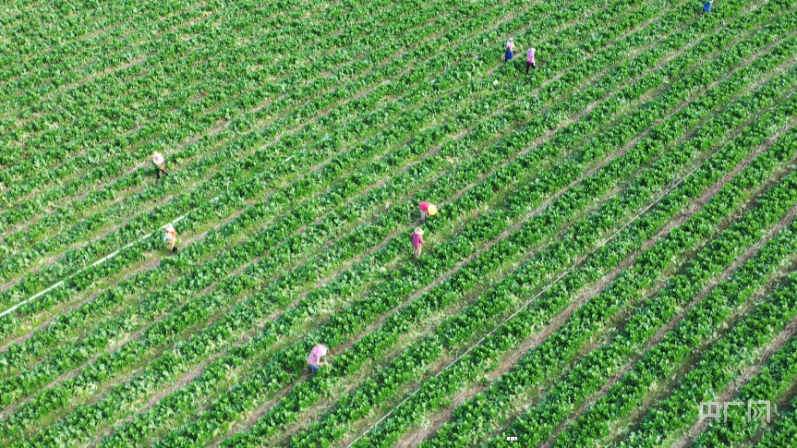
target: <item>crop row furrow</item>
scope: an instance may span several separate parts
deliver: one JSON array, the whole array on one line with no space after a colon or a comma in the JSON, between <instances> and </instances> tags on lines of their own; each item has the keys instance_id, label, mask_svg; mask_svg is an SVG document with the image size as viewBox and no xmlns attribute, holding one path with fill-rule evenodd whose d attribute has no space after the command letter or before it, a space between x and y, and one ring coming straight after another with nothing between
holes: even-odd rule
<instances>
[{"instance_id":1,"label":"crop row furrow","mask_svg":"<svg viewBox=\"0 0 797 448\"><path fill-rule=\"evenodd\" d=\"M324 339L327 340L329 338ZM347 364L348 366L348 363Z\"/></svg>"},{"instance_id":2,"label":"crop row furrow","mask_svg":"<svg viewBox=\"0 0 797 448\"><path fill-rule=\"evenodd\" d=\"M467 438L464 438L466 439L462 439L465 440L471 440ZM561 291L560 292L561 294Z\"/></svg>"}]
</instances>

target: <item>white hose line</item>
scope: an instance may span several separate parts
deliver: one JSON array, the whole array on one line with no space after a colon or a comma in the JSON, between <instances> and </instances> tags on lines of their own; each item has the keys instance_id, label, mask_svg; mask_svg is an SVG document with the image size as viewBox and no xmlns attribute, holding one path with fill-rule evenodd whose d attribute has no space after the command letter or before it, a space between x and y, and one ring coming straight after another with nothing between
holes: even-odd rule
<instances>
[{"instance_id":1,"label":"white hose line","mask_svg":"<svg viewBox=\"0 0 797 448\"><path fill-rule=\"evenodd\" d=\"M123 250L128 248L152 236L155 233L153 232L144 236L137 240L126 245L105 257L96 261L89 266L75 272L64 279L37 293L25 300L4 311L0 312L0 318L15 311L22 306L30 302L52 290L62 286L68 280L82 273L87 269L103 263L108 260L113 258ZM173 225L185 218L192 212L196 211L197 207L156 230L163 230L169 224ZM207 202L211 203L218 201L223 195L219 195ZM296 156L292 155L283 161L285 164Z\"/></svg>"},{"instance_id":2,"label":"white hose line","mask_svg":"<svg viewBox=\"0 0 797 448\"><path fill-rule=\"evenodd\" d=\"M156 232L152 232L124 246L110 254L96 261L90 265L75 272L64 279L37 293L25 300L0 313L0 318L15 311L21 307L33 301L39 297L65 284L65 282L78 275L88 269L101 264L115 257L122 251L132 246L153 236ZM187 215L196 210L196 207L185 214L158 228L156 231L165 229L169 225L173 225L187 217ZM208 201L212 203L220 199L222 194Z\"/></svg>"}]
</instances>

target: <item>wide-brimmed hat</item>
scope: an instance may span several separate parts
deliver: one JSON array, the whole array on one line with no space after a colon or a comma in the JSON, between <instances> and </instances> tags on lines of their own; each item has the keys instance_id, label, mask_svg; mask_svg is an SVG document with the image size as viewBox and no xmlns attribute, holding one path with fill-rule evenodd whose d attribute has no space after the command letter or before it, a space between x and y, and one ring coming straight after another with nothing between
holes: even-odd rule
<instances>
[{"instance_id":1,"label":"wide-brimmed hat","mask_svg":"<svg viewBox=\"0 0 797 448\"><path fill-rule=\"evenodd\" d=\"M424 231L420 228L416 228L414 231L414 233L419 235L423 235Z\"/></svg>"},{"instance_id":2,"label":"wide-brimmed hat","mask_svg":"<svg viewBox=\"0 0 797 448\"><path fill-rule=\"evenodd\" d=\"M175 232L175 229L171 223L165 226L164 230L170 232Z\"/></svg>"}]
</instances>

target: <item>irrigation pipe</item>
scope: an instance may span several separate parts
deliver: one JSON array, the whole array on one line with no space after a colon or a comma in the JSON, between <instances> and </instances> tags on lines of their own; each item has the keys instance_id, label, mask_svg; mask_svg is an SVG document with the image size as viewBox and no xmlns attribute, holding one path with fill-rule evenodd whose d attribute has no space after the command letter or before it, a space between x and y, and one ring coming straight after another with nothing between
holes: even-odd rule
<instances>
[{"instance_id":1,"label":"irrigation pipe","mask_svg":"<svg viewBox=\"0 0 797 448\"><path fill-rule=\"evenodd\" d=\"M132 242L86 267L75 272L64 279L37 293L25 300L4 311L0 312L0 318L15 311L21 307L33 301L39 297L65 284L65 282L78 275L88 269L101 264L113 258L122 251L132 246L153 236L154 232L152 232ZM197 210L198 206L183 215L160 227L156 230L163 230L169 224L173 225L187 217L187 215ZM218 201L223 195L219 195L208 201L210 203ZM282 162L286 163L296 156L292 155ZM229 185L228 183L227 190Z\"/></svg>"},{"instance_id":2,"label":"irrigation pipe","mask_svg":"<svg viewBox=\"0 0 797 448\"><path fill-rule=\"evenodd\" d=\"M552 281L536 295L527 301L512 314L491 330L469 348L431 378L432 379L438 378L443 372L458 362L474 349L480 345L489 337L520 313L561 279L570 273L576 267L574 266L565 271ZM637 220L665 197L676 189L688 178L707 163L709 159L707 159L697 166L672 185L667 191L662 194L653 202L636 215L627 223L599 244L590 254L594 254ZM345 447L350 448L374 429L383 421L395 412L401 406L422 390L422 385L398 404L354 440Z\"/></svg>"},{"instance_id":3,"label":"irrigation pipe","mask_svg":"<svg viewBox=\"0 0 797 448\"><path fill-rule=\"evenodd\" d=\"M75 272L64 279L37 293L25 300L0 313L0 318L15 311L19 308L33 301L39 297L65 284L65 282L87 270L103 263L115 257L122 251L153 236L156 232L152 232L124 246L110 254L96 261L90 265ZM185 214L160 227L156 230L163 230L168 225L173 225L187 217L187 215L196 210L196 207ZM220 199L222 194L208 201L212 203Z\"/></svg>"}]
</instances>

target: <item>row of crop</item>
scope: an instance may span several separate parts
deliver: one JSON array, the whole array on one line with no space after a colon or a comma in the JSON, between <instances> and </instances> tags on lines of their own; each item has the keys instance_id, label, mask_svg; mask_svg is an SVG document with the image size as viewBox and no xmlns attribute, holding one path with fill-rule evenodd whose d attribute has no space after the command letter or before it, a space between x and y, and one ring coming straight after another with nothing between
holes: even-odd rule
<instances>
[{"instance_id":1,"label":"row of crop","mask_svg":"<svg viewBox=\"0 0 797 448\"><path fill-rule=\"evenodd\" d=\"M557 293L562 294L565 292L563 291L556 291ZM467 427L467 425L463 425L466 427ZM572 288L568 288L571 289L572 291ZM471 439L466 439L469 440ZM472 366L471 365L471 367L472 367ZM461 378L460 377L460 379L461 379ZM406 422L405 421L405 423L406 423ZM372 439L372 441L373 441L373 440Z\"/></svg>"},{"instance_id":2,"label":"row of crop","mask_svg":"<svg viewBox=\"0 0 797 448\"><path fill-rule=\"evenodd\" d=\"M159 48L163 53L170 52L168 59L154 53L143 63L104 77L99 81L81 85L55 101L61 111L77 105L85 108L90 100L95 112L109 111L116 114L117 126L119 121L130 124L129 118L155 118L165 115L160 108L147 107L153 104L174 104L175 99L184 101L195 94L182 92L186 89L196 93L207 92L211 94L200 102L206 104L224 88L238 71L233 63L244 59L254 63L254 59L271 62L267 68L275 70L277 55L275 51L285 38L318 33L326 34L325 39L300 51L298 67L303 69L306 62L327 52L341 36L329 35L331 30L343 23L363 21L374 22L374 29L364 29L358 24L347 30L346 35L359 31L375 31L379 34L393 34L396 27L378 28L391 22L384 20L384 13L377 15L378 7L387 5L396 10L396 5L377 3L355 10L335 20L301 20L302 11L294 11L289 15L274 17L274 9L240 11L245 4L224 11L214 26L212 16L189 28L185 36L170 33L160 39L150 39L141 51L148 54ZM401 8L391 13L389 18L401 23L401 27L412 25L415 17L423 21L423 11ZM246 45L237 45L227 39L208 40L213 36L231 34L237 39L246 41L257 36L257 40ZM168 79L159 80L158 73L177 60L182 56L184 64L177 69L168 71ZM339 61L344 58L328 55L315 62L323 69L332 61ZM153 103L145 101L160 91L170 92L166 99L161 98ZM71 140L58 136L55 130L48 133L47 141L58 140L65 143ZM79 137L80 129L63 122L59 125ZM178 48L165 47L160 40L182 42ZM267 32L254 34L253 23L266 27ZM88 72L101 72L108 67L87 67ZM84 128L91 125L85 119L78 122ZM200 106L187 103L181 107L190 109ZM411 13L409 19L401 16L402 11ZM143 73L143 77L136 76L130 79L130 74ZM71 148L79 142L72 141L66 144ZM46 115L38 120L48 124ZM341 16L329 10L332 17ZM24 179L21 183L26 184L31 179ZM199 71L204 78L196 78ZM129 110L120 114L120 108ZM283 24L290 17L290 24ZM305 78L313 73L304 73ZM158 80L154 87L152 80Z\"/></svg>"},{"instance_id":3,"label":"row of crop","mask_svg":"<svg viewBox=\"0 0 797 448\"><path fill-rule=\"evenodd\" d=\"M356 174L344 179L342 183L335 184L333 191L327 191L326 197L316 198L308 203L301 203L302 207L310 207L318 216L322 216L323 209L318 207L324 206L329 207L336 206L339 200L355 193L354 187L359 186L364 187L381 179L377 177L368 177L377 174L384 175L389 169L395 169L401 166L401 160L397 155L410 156L417 156L417 149L410 154L400 150L391 156L393 162L392 166L387 166L383 163L372 164ZM327 171L322 170L315 178L302 183L303 190L301 195L287 196L283 194L269 199L268 211L273 213L279 210L278 205L284 208L296 206L298 201L304 196L309 195L312 190L308 187L313 187L317 191L323 192L327 183L322 181L323 176L331 177ZM432 169L443 169L440 160L435 160ZM261 210L260 217L265 215L264 204L260 203L255 206ZM448 104L453 104L465 98L453 96ZM480 103L475 107L485 109L490 105L486 103ZM182 224L191 227L196 227L196 219L192 222ZM232 235L226 234L227 239ZM375 201L368 201L372 205ZM335 167L341 169L346 167Z\"/></svg>"},{"instance_id":4,"label":"row of crop","mask_svg":"<svg viewBox=\"0 0 797 448\"><path fill-rule=\"evenodd\" d=\"M500 311L500 301L491 296L506 294L506 290L499 285L496 290L501 292L490 295L488 299L481 300L475 311L464 313L442 324L438 336L441 349L446 346L450 347L458 345L452 341L465 341L473 332L477 331L485 316ZM622 213L618 213L622 208L610 204L605 213L600 218L588 221L583 227L576 226L573 235L578 235L578 240L597 242L600 232L590 235L590 230L611 228L611 217L622 216ZM351 405L335 411L334 415L352 413L351 408L357 409L356 416L367 412L366 401L360 398L351 400ZM551 247L554 254L566 254L565 257L573 257L579 253L565 247ZM306 442L311 438L333 436L322 431L319 436L317 427L316 429L303 435L302 439ZM665 162L657 167L659 172L667 172L678 165ZM342 432L340 418L330 417L331 421L335 422L335 432ZM543 257L543 263L553 263L556 258L549 255ZM535 266L536 271L534 275L545 276L545 269ZM385 399L384 393L380 391L378 403ZM568 259L563 259L561 264L566 267ZM643 175L643 183L651 181ZM688 161L688 157L682 158L681 162ZM607 174L616 174L608 169ZM656 179L656 175L651 175L652 179ZM426 359L425 363L433 360ZM511 289L511 285L505 288ZM385 386L377 382L381 387ZM632 192L629 196L634 197ZM568 239L564 237L562 241ZM535 284L532 280L531 285Z\"/></svg>"},{"instance_id":5,"label":"row of crop","mask_svg":"<svg viewBox=\"0 0 797 448\"><path fill-rule=\"evenodd\" d=\"M286 237L301 226L311 223L314 218L326 212L333 207L338 207L334 216L322 223L315 224L296 241L306 244L311 241L315 243L322 242L327 233L337 229L336 225L340 225L353 221L358 216L352 216L346 209L338 206L339 199L379 180L386 167L380 164L375 164L369 169L348 178L346 182L329 191L325 195L303 204L302 211L294 216L288 215L288 228L281 229L285 224L277 223L278 234L266 238L265 242L259 241L264 235L252 237L237 249L233 249L230 253L243 252L249 255L245 258L237 257L224 260L225 269L221 271L219 258L210 261L200 269L190 273L184 282L194 283L193 290L197 291L208 286L208 282L215 279L207 273L216 272L224 272L232 268L231 260L237 258L236 263L242 263L261 253L273 242ZM370 194L354 205L360 209L377 207L380 203L377 199L377 194ZM205 239L202 243L204 252L223 244L224 238ZM285 197L282 201L273 197L267 206L272 208L278 205L288 206L299 197ZM40 351L47 346L41 344L41 337L26 344ZM244 218L265 214L266 205L252 210L256 213L248 213ZM169 263L190 269L185 258ZM402 218L406 213L406 206L402 202L398 207ZM64 335L50 334L51 341L58 341ZM398 192L393 184L385 189L394 194ZM6 357L7 366L13 366L17 361L9 362L13 357ZM8 353L15 356L24 353L18 349ZM118 321L128 321L128 316L118 316ZM438 168L444 161L436 160ZM254 223L250 218L242 221ZM202 253L199 249L190 253ZM417 174L412 180L418 181ZM227 228L236 229L235 225ZM298 250L295 246L292 250Z\"/></svg>"},{"instance_id":6,"label":"row of crop","mask_svg":"<svg viewBox=\"0 0 797 448\"><path fill-rule=\"evenodd\" d=\"M790 253L792 233L788 230L774 243L765 246L756 258L741 268L731 281L712 291L672 332L665 336L664 341L649 352L637 364L633 373L626 376L577 420L571 428L560 436L558 444L562 446L581 446L585 443L595 443L594 439L607 436L611 422L625 415L639 405L645 393L650 390L652 382L665 377L688 355L689 350L705 336L700 329L712 327L713 323L719 325L730 313L750 296L778 266L781 259ZM757 159L751 167L745 171L743 180L748 183L757 183L769 177L775 164L786 162L795 155L794 141L797 134L793 131L786 136L763 158ZM690 327L696 319L700 324L696 327Z\"/></svg>"},{"instance_id":7,"label":"row of crop","mask_svg":"<svg viewBox=\"0 0 797 448\"><path fill-rule=\"evenodd\" d=\"M257 42L270 43L276 46L296 37L289 32L325 32L327 38L318 42L321 49L329 51L334 47L333 43L341 37L359 31L359 22L369 22L375 19L384 4L379 3L349 10L341 17L345 9L338 5L328 8L329 18L324 24L321 17L305 17L304 23L300 23L304 11L303 5L295 5L290 9L284 4L259 5L252 3L240 3L229 8L213 9L213 14L204 13L202 21L190 21L192 10L184 11L185 17L177 17L164 24L159 22L157 31L152 33L142 30L143 34L134 38L138 44L128 48L124 48L134 36L125 39L114 40L94 50L100 53L99 57L86 64L85 55L75 54L65 61L73 60L83 66L58 74L59 67L50 67L55 74L44 73L33 78L49 80L49 84L38 89L32 86L24 87L37 93L12 106L23 113L29 114L29 107L49 109L44 103L51 100L63 100L66 107L78 99L75 94L87 93L92 89L97 89L98 99L104 98L108 89L117 89L122 92L131 93L129 87L112 83L108 86L99 85L94 81L85 82L96 74L101 74L124 83L130 80L113 72L120 56L150 66L154 64L173 63L175 56L181 56L188 67L178 69L178 72L216 59L207 44L228 45L228 37L235 37L252 46L247 40L258 36ZM352 21L352 28L340 33L333 33L329 25L347 17ZM257 22L267 27L258 34L246 32L251 21ZM272 56L272 64L280 59L274 48L259 47L265 52L264 56ZM46 118L46 114L34 121L22 122L21 126L31 126ZM58 86L77 84L79 88L66 90ZM323 9L323 3L305 5L305 7ZM281 17L275 13L281 10L285 13ZM304 47L302 54L312 50ZM53 88L59 95L53 96ZM86 100L97 101L89 96Z\"/></svg>"},{"instance_id":8,"label":"row of crop","mask_svg":"<svg viewBox=\"0 0 797 448\"><path fill-rule=\"evenodd\" d=\"M341 322L346 322L347 324L346 326L347 328L352 325L351 318L346 318L345 316L340 319ZM323 339L326 341L330 339L335 340L337 335L331 334L326 334ZM346 365L352 365L347 360ZM361 310L363 307L361 304L359 307ZM446 289L450 291L450 288Z\"/></svg>"},{"instance_id":9,"label":"row of crop","mask_svg":"<svg viewBox=\"0 0 797 448\"><path fill-rule=\"evenodd\" d=\"M363 182L363 179L361 178L357 180L361 183L366 183L368 182Z\"/></svg>"},{"instance_id":10,"label":"row of crop","mask_svg":"<svg viewBox=\"0 0 797 448\"><path fill-rule=\"evenodd\" d=\"M533 353L520 361L518 368L502 378L486 392L468 401L455 411L453 420L442 427L438 432L437 438L427 442L427 446L457 446L470 441L479 434L489 433L502 411L504 406L512 401L522 389L528 389L533 381L538 381L538 374L530 376L531 372L522 371L524 366L539 369L531 361L541 361L542 352ZM682 187L664 197L657 207L629 229L620 234L618 240L611 242L596 259L599 263L588 267L585 273L576 273L592 279L598 279L605 270L595 269L607 260L618 259L610 252L631 244L632 249L641 247L643 239L634 235L634 231L650 237L658 228L652 224L677 212L679 207L685 207L690 199L699 196L704 188L721 178L741 160L750 149L736 146L715 155L694 175L687 179ZM749 194L749 190L757 187L771 176L774 165L793 155L794 151L785 140L770 151L760 156L735 179L723 189L720 195L712 199L708 206L688 223L696 232L702 232L701 228L712 228L711 222L705 218L722 210L725 215L728 209L736 206ZM560 286L558 292L548 293L554 296L564 294L582 287L583 283L573 283L569 278L565 278L566 286ZM746 143L756 143L745 138ZM644 259L650 259L649 255L643 255Z\"/></svg>"},{"instance_id":11,"label":"row of crop","mask_svg":"<svg viewBox=\"0 0 797 448\"><path fill-rule=\"evenodd\" d=\"M792 410L781 417L769 431L764 434L757 446L763 448L776 448L789 447L794 445L795 440L797 440L797 412ZM794 400L790 403L793 408L797 404L797 400Z\"/></svg>"},{"instance_id":12,"label":"row of crop","mask_svg":"<svg viewBox=\"0 0 797 448\"><path fill-rule=\"evenodd\" d=\"M793 336L787 341L785 345L774 353L762 367L760 372L749 380L733 398L733 401L746 403L750 401L766 400L774 405L788 388L797 374L797 338ZM718 447L737 446L754 436L762 427L763 421L758 419L747 420L746 416L738 411L728 413L727 418L711 421L705 431L700 434L693 439L694 446L702 448L711 447ZM796 248L791 248L791 253L795 252ZM773 413L772 418L779 417ZM759 275L757 271L752 277Z\"/></svg>"},{"instance_id":13,"label":"row of crop","mask_svg":"<svg viewBox=\"0 0 797 448\"><path fill-rule=\"evenodd\" d=\"M714 242L704 251L698 254L683 274L676 277L651 301L643 306L611 343L588 355L563 380L558 382L541 403L529 410L508 428L507 432L521 438L525 446L532 446L548 438L557 425L585 399L593 393L597 392L606 380L626 363L626 359L634 354L635 350L671 319L682 306L698 294L705 287L707 279L717 274L748 246L761 237L763 231L785 215L796 199L788 193L788 188L793 188L795 176L791 174L780 187L766 198L758 210L733 226L730 234L725 238ZM636 384L641 378L634 372L627 376L632 384L631 388L623 388L620 395L613 395L609 405L601 408L620 414L619 406L627 413L638 406L649 385ZM669 335L662 344L665 354L658 350L653 351L646 360L655 364L658 369L676 366L679 360L675 353L665 353L670 349L682 357L691 352L688 345L679 350L673 350L679 344L699 342L699 338L689 340L677 339L684 334L678 334L674 343ZM708 325L705 316L697 315L699 326ZM588 435L595 435L596 428L585 428ZM613 421L597 418L601 425ZM492 446L498 445L498 439L493 439ZM652 376L642 375L647 380L653 380ZM632 438L634 444L640 440Z\"/></svg>"},{"instance_id":14,"label":"row of crop","mask_svg":"<svg viewBox=\"0 0 797 448\"><path fill-rule=\"evenodd\" d=\"M447 432L444 432L444 434L450 435L452 435ZM768 125L769 125L769 122L764 122L766 123L762 123ZM459 424L458 424L454 426L459 426ZM466 425L462 425L466 427L468 426Z\"/></svg>"},{"instance_id":15,"label":"row of crop","mask_svg":"<svg viewBox=\"0 0 797 448\"><path fill-rule=\"evenodd\" d=\"M305 88L299 89L297 85L288 85L291 89L287 91L286 99L293 100L291 103L292 105L305 103L304 97L308 96L310 94L315 94L319 90L333 85L341 81L339 76L331 78L325 78L321 77L317 79L311 84L304 86ZM343 62L350 57L342 58L339 57L335 58L329 55L325 55L320 61L313 61L313 70L299 70L295 73L302 73L301 78L295 74L291 78L298 80L303 80L309 77L311 78L324 70L330 70L334 67L327 65L332 61ZM397 20L402 23L401 28L396 29L395 26L389 28L391 35L398 33L408 28L412 25L422 20L426 17L429 17L427 10L422 10L418 11L414 11L414 15L409 18L413 20ZM255 61L252 59L274 62L267 55L258 54L263 52L254 51L248 47L244 49L236 49L235 51L240 54L238 55L238 59L246 59L250 62ZM348 66L356 67L355 73L371 66L371 64L364 64L360 61L346 61ZM316 53L312 53L304 54L310 50L304 49L298 56L300 65L304 61L310 59L319 59L312 56ZM372 59L375 55L372 53L369 58L370 61L378 60L379 57L391 56L391 52L385 52L382 48L376 52L376 59ZM438 13L438 15L444 11L446 4L435 4L434 8ZM434 25L418 30L425 34L427 33L427 30L432 30L439 26L436 22ZM405 38L392 40L401 40L403 44L412 44L413 41L407 42L405 41L406 35ZM395 51L393 44L391 44L386 46L395 53ZM441 24L444 25L448 24L449 20L440 20ZM313 51L319 51L317 46L313 46ZM268 105L267 109L273 111L272 105ZM153 112L159 111L161 109L155 108ZM237 62L237 59L226 59L229 61L233 60ZM180 95L179 98L188 97L184 95ZM400 18L398 17L393 17L394 21ZM385 33L385 30L380 30L380 33ZM313 88L311 90L307 90L308 86ZM279 103L283 104L284 100L280 100ZM251 98L245 102L252 102ZM265 40L266 44L270 39L265 39ZM174 89L180 90L176 85ZM322 51L325 46L327 45L322 45ZM273 92L273 86L271 86L271 91ZM377 36L367 36L373 38ZM263 41L264 39L260 39L259 42ZM413 35L418 33L409 33ZM407 62L413 62L411 59ZM279 93L279 87L276 92ZM195 90L194 86L190 87ZM320 55L324 55L323 51ZM260 92L264 92L262 88ZM103 156L107 158L107 154ZM330 38L330 41L335 40ZM445 17L440 19L446 19ZM297 33L300 35L303 33ZM362 46L361 44L358 48Z\"/></svg>"},{"instance_id":16,"label":"row of crop","mask_svg":"<svg viewBox=\"0 0 797 448\"><path fill-rule=\"evenodd\" d=\"M654 380L663 378L673 371L706 335L704 330L717 327L760 286L766 282L768 277L782 262L789 259L796 242L793 232L787 232L786 236L769 246L756 258L745 266L731 281L723 283L681 321L674 331L667 333L662 342L646 353L635 369L625 375L619 384L610 388L608 394L581 416L572 430L561 435L557 441L557 446L584 446L583 443L597 443L594 439L607 435L613 422L640 406L644 396L650 389ZM675 277L654 301L644 307L610 344L589 355L537 405L516 421L507 431L526 440L531 432L536 435L526 443L528 447L548 437L564 416L573 411L582 400L598 390L610 375L625 364L622 357L631 354L673 316L681 306L705 287L706 274L718 274L726 264L718 263L714 253L710 256L703 252L684 274ZM729 264L734 258L733 241L723 251L713 244L709 247L724 256L723 260ZM551 410L556 400L564 409L560 411ZM573 399L562 406L564 397ZM496 438L492 445L499 444Z\"/></svg>"},{"instance_id":17,"label":"row of crop","mask_svg":"<svg viewBox=\"0 0 797 448\"><path fill-rule=\"evenodd\" d=\"M3 102L17 118L30 118L30 109L50 111L55 110L55 106L44 104L49 100L58 100L69 86L85 84L99 75L118 70L117 59L121 57L128 61L135 61L148 57L162 58L158 55L170 51L153 45L156 41L163 45L173 43L174 39L168 37L172 32L192 28L199 31L203 27L193 27L199 22L206 22L210 25L240 15L247 15L269 27L264 34L272 32L271 28L287 23L291 28L307 7L320 9L331 6L325 3L281 4L258 5L253 3L242 3L223 8L218 5L207 6L199 4L190 5L183 2L162 2L144 7L140 14L135 14L130 4L120 2L108 9L120 9L112 13L118 27L108 22L86 21L80 24L90 29L102 23L106 29L86 40L73 35L68 45L55 45L48 51L44 51L25 59L17 58L3 69L2 77L10 88L4 95ZM201 34L188 33L180 39L195 42L201 38ZM284 17L279 21L270 21L278 11L283 11ZM334 14L339 7L332 6L329 12ZM207 37L220 35L214 31ZM315 22L319 18L311 18L309 22Z\"/></svg>"},{"instance_id":18,"label":"row of crop","mask_svg":"<svg viewBox=\"0 0 797 448\"><path fill-rule=\"evenodd\" d=\"M154 27L153 23L185 11L178 2L168 3L143 2L136 5L140 7L146 5L146 9L135 13L133 3L128 1L120 1L105 6L98 11L85 2L76 2L71 6L76 10L74 14L66 14L59 8L58 20L48 23L48 27L37 27L37 34L20 32L22 27L28 27L52 12L38 11L33 15L23 15L16 27L10 26L6 29L16 38L4 46L5 51L0 72L0 79L7 82L13 79L37 75L53 74L50 72L35 72L59 64L63 67L75 67L75 65L63 65L72 55L79 54L87 56L98 43L104 43L110 40L123 40L132 29L139 29L148 37L147 25ZM29 83L26 88L38 87ZM65 35L69 37L69 41L62 40ZM206 9L201 7L199 13Z\"/></svg>"},{"instance_id":19,"label":"row of crop","mask_svg":"<svg viewBox=\"0 0 797 448\"><path fill-rule=\"evenodd\" d=\"M677 388L670 396L660 401L643 418L638 428L631 431L619 445L639 447L658 446L670 438L673 432L697 421L698 403L713 399L713 391L724 389L739 373L740 369L747 364L758 361L757 357L751 359L756 352L770 342L797 313L797 275L792 274L783 286L763 302L725 337L719 341L709 350L703 352L695 367L680 382Z\"/></svg>"},{"instance_id":20,"label":"row of crop","mask_svg":"<svg viewBox=\"0 0 797 448\"><path fill-rule=\"evenodd\" d=\"M35 26L40 24L33 22L42 21L46 16L42 14L52 13L52 9L58 9L64 5L40 5L34 10L25 8L24 2L17 2L6 10L6 14L0 19L0 23L12 33L11 38L4 42L3 50L14 50L29 56L32 51L46 51L48 45L59 45L58 36L66 31L65 26L76 26L70 19L75 16L66 13L67 19L65 24L58 23L49 27L43 27L35 33L21 33L26 29L30 30L31 25ZM95 14L94 8L87 8L86 2L75 2L75 6L82 9L85 14ZM14 58L7 55L1 60L4 65L18 62L21 58ZM40 46L26 48L25 45L35 45ZM126 6L123 2L119 2L122 6Z\"/></svg>"},{"instance_id":21,"label":"row of crop","mask_svg":"<svg viewBox=\"0 0 797 448\"><path fill-rule=\"evenodd\" d=\"M154 119L159 117L165 119L174 120L173 114L162 114L162 110L180 106L189 111L192 122L191 126L194 127L201 123L204 125L204 129L210 129L217 120L231 113L227 110L220 111L216 110L215 113L205 119L201 119L195 114L198 112L208 108L216 104L220 104L219 101L224 99L224 97L219 98L220 93L224 91L221 86L215 81L206 80L207 88L203 88L202 85L186 81L184 76L180 76L178 72L170 75L171 82L179 84L172 85L164 85L163 89L178 90L166 99L160 99L150 107L143 110L132 111L132 107L121 105L109 105L108 108L112 110L116 110L120 108L130 109L132 114L133 113L140 117L144 114L149 116ZM208 77L207 70L203 70L202 67L194 67L190 64L186 64L184 69L196 76L200 74L206 78ZM212 87L212 92L208 97L204 98L196 104L185 101L193 96L203 92ZM73 161L70 165L74 168L78 170L82 168L84 170L92 166L91 162L96 163L97 157L82 158L84 167L77 166ZM246 59L245 55L251 54L247 46L246 48L238 48L236 53L228 56L239 58L228 60L227 65L231 60ZM43 174L50 176L48 179L63 178L65 173L60 170L44 170ZM44 179L40 176L29 176L35 179L26 180L18 187L22 187L27 182L33 182L33 185L37 185L41 186ZM239 96L235 87L231 91L229 88L226 97L231 99ZM134 81L139 84L142 84L144 88L151 88L146 79L135 79ZM109 155L105 152L94 150L93 153L100 154L107 160L113 160L113 158L108 158ZM97 96L97 92L86 92L86 97L91 98ZM184 82L190 91L183 93L180 87ZM246 29L251 30L258 30L258 26L249 25ZM127 139L125 146L126 147L136 143ZM125 101L129 101L130 94L122 96ZM174 140L174 145L183 138L181 137ZM344 22L352 17L343 17ZM145 110L150 110L152 113L145 114ZM284 31L290 35L290 28ZM121 149L117 146L114 151L117 152ZM112 83L108 83L106 79L106 85L115 85ZM145 67L136 67L141 71ZM119 97L118 92L115 96L109 98ZM265 43L269 41L269 39L264 38ZM120 73L121 79L126 78ZM222 54L227 54L227 51L223 51ZM298 93L303 93L300 88ZM419 15L421 19L425 15ZM334 20L331 24L335 26ZM229 26L234 25L234 23L227 25ZM161 142L168 145L168 142ZM89 177L96 178L96 175ZM391 27L389 31L394 31ZM151 121L148 125L153 125ZM326 67L324 64L320 67ZM326 61L318 61L321 63ZM140 105L135 108L140 108ZM20 182L15 183L20 185ZM261 22L259 25L263 25ZM386 31L382 31L384 34Z\"/></svg>"},{"instance_id":22,"label":"row of crop","mask_svg":"<svg viewBox=\"0 0 797 448\"><path fill-rule=\"evenodd\" d=\"M619 304L606 294L595 299L576 312L568 325L571 331L564 331L553 336L524 359L518 368L500 380L489 391L466 403L463 408L455 412L456 423L452 422L438 431L437 438L427 442L427 446L460 446L472 443L490 432L505 414L507 407L512 408L513 397L552 374L549 370L554 366L568 362L576 356L582 344L589 339L590 332L598 331L600 321L607 316L600 309L616 309L623 301L634 297L639 292L633 292L642 285L629 284L629 277L621 277L608 291L618 296ZM708 222L696 220L689 224L696 233L705 232L699 228ZM442 396L426 396L427 406L434 406ZM518 338L504 342L507 348L515 347L522 338L517 335L513 335ZM573 331L573 325L584 327L585 334ZM407 414L403 418L417 421L420 416ZM458 388L451 384L448 388L450 394ZM564 286L558 294L567 295ZM373 437L384 437L384 433L380 432ZM476 375L483 370L478 369L471 378ZM647 279L643 279L648 285L653 284ZM733 237L732 234L725 234L726 238ZM663 255L672 256L672 251ZM669 251L677 248L671 245ZM428 402L434 398L433 404Z\"/></svg>"},{"instance_id":23,"label":"row of crop","mask_svg":"<svg viewBox=\"0 0 797 448\"><path fill-rule=\"evenodd\" d=\"M519 371L515 370L515 384L498 383L505 393L498 396L494 393L477 398L480 402L481 413L477 414L471 412L475 409L470 409L468 422L459 421L464 425L459 427L460 433L454 438L445 430L438 431L437 437L430 442L426 442L423 446L462 446L471 444L485 435L484 430L495 425L503 413L505 408L512 408L512 397L518 393L521 385L517 383ZM536 350L543 351L548 353L539 353L533 359L539 363L533 366L528 363L522 371L524 385L526 389L533 383L550 378L550 374L543 370L567 361L572 358L586 339L580 335L566 332L552 337ZM577 310L571 319L572 325L579 325L592 332L597 331L600 327L599 322L607 317L605 313L601 313L595 308L586 304L584 309ZM516 425L507 430L507 434L516 435L521 440L526 440L530 437L528 432L519 432ZM417 421L424 412L421 408L413 414L406 414L402 417L396 417ZM604 302L598 305L604 309L617 310L619 303ZM512 349L521 338L503 341L505 349ZM384 431L380 431L373 435L371 442L377 437L382 441L386 436ZM443 389L449 394L455 393L458 389L454 384ZM467 381L473 381L483 369L479 369L467 377ZM429 400L439 400L444 397L427 396L427 406L432 405ZM527 442L523 442L525 446L535 446L539 439ZM464 440L462 432L470 432L473 438ZM607 369L614 364L604 362L603 367ZM627 292L621 295L620 300L628 299ZM735 238L734 234L725 234L726 237ZM561 347L551 347L553 341L560 346ZM496 445L501 443L494 439L492 445ZM569 408L570 402L561 404ZM444 400L436 405L446 404ZM563 387L558 382L556 388ZM575 345L571 338L576 338ZM367 440L362 446L367 445ZM469 404L474 405L472 400Z\"/></svg>"}]
</instances>

